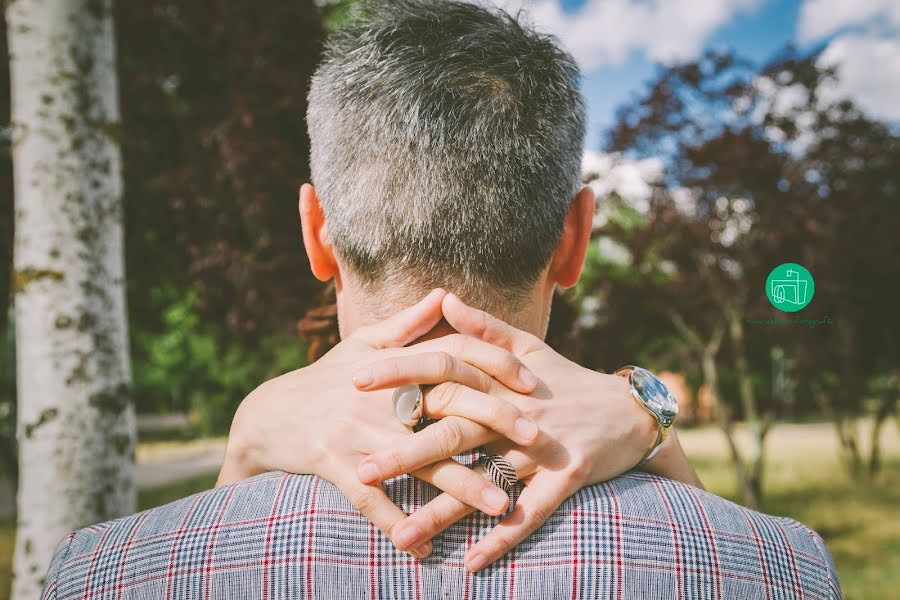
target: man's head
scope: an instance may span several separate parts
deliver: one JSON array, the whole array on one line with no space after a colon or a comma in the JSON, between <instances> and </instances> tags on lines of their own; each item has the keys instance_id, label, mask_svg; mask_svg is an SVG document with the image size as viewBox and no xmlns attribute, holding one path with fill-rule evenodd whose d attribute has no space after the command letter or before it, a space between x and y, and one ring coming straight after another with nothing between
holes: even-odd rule
<instances>
[{"instance_id":1,"label":"man's head","mask_svg":"<svg viewBox=\"0 0 900 600\"><path fill-rule=\"evenodd\" d=\"M532 31L501 11L448 0L394 0L364 4L347 26L330 36L322 63L312 79L307 117L311 141L312 185L300 190L305 242L314 273L322 279L337 278L340 308L342 292L351 291L357 312L366 311L379 318L437 286L448 288L470 303L510 319L529 311L547 312L554 285L573 286L581 266L593 199L588 190L579 191L585 115L575 62L548 37Z\"/></svg>"}]
</instances>

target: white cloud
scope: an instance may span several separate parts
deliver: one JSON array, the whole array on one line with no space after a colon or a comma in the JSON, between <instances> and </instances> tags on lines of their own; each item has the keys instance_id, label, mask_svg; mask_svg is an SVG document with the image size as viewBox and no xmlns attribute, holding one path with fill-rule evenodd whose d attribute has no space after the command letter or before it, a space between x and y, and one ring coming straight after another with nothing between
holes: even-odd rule
<instances>
[{"instance_id":1,"label":"white cloud","mask_svg":"<svg viewBox=\"0 0 900 600\"><path fill-rule=\"evenodd\" d=\"M848 28L865 28L889 26L895 29L900 27L900 3L895 0L807 0L801 8L798 20L798 40L802 43L813 42Z\"/></svg>"},{"instance_id":2,"label":"white cloud","mask_svg":"<svg viewBox=\"0 0 900 600\"><path fill-rule=\"evenodd\" d=\"M824 107L821 94L815 106L810 106L810 100L806 87L800 84L784 85L787 72L782 70L774 79L768 76L760 76L755 79L754 84L761 101L755 106L751 117L754 122L761 123L766 115L773 115L784 118L792 118L796 130L789 141L785 132L777 126L771 125L765 127L765 133L769 140L775 143L784 143L792 154L799 156L805 153L818 137L819 133L815 128L815 110Z\"/></svg>"},{"instance_id":3,"label":"white cloud","mask_svg":"<svg viewBox=\"0 0 900 600\"><path fill-rule=\"evenodd\" d=\"M826 100L835 100L848 97L854 100L858 106L873 117L890 121L900 121L900 3L896 0L807 0L801 8L797 26L797 40L802 43L811 43L832 37L819 59L819 65L835 67L839 78L836 85L824 91Z\"/></svg>"},{"instance_id":4,"label":"white cloud","mask_svg":"<svg viewBox=\"0 0 900 600\"><path fill-rule=\"evenodd\" d=\"M826 89L828 99L837 99L847 97L854 99L858 106L873 117L889 121L900 121L900 38L872 37L862 34L850 34L834 39L818 59L820 64L836 67L838 76L837 84Z\"/></svg>"},{"instance_id":5,"label":"white cloud","mask_svg":"<svg viewBox=\"0 0 900 600\"><path fill-rule=\"evenodd\" d=\"M526 19L532 21L539 30L556 35L564 47L572 52L582 69L586 72L607 64L619 64L625 61L631 52L645 52L650 59L666 63L688 59L699 53L708 37L740 12L754 8L763 0L588 0L580 10L573 14L568 14L563 11L559 0L495 0L496 4L513 12L524 7Z\"/></svg>"},{"instance_id":6,"label":"white cloud","mask_svg":"<svg viewBox=\"0 0 900 600\"><path fill-rule=\"evenodd\" d=\"M599 201L615 192L633 208L644 215L648 212L650 198L653 191L653 184L661 180L664 168L662 161L654 157L638 160L629 159L620 155L589 151L585 151L582 163L582 173L586 176L596 176L589 184Z\"/></svg>"}]
</instances>

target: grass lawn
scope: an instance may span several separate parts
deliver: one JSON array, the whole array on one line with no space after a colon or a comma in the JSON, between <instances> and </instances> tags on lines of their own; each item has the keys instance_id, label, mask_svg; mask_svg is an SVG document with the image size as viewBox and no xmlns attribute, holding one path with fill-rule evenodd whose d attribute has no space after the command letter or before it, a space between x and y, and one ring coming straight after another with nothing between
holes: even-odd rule
<instances>
[{"instance_id":1,"label":"grass lawn","mask_svg":"<svg viewBox=\"0 0 900 600\"><path fill-rule=\"evenodd\" d=\"M855 482L846 477L838 462L836 441L831 426L823 424L797 425L777 425L769 439L763 512L796 518L815 529L825 538L837 564L845 596L849 600L894 597L900 587L900 518L896 515L900 504L900 437L895 423L889 423L883 432L884 470L875 481ZM714 427L681 431L681 440L708 489L724 497L736 500L734 480L726 458L726 447L720 433ZM158 505L212 487L215 476L192 478L164 488L144 490L138 495L141 509ZM14 530L13 522L0 520L0 600L6 600L9 589Z\"/></svg>"},{"instance_id":2,"label":"grass lawn","mask_svg":"<svg viewBox=\"0 0 900 600\"><path fill-rule=\"evenodd\" d=\"M835 560L845 597L849 600L896 598L900 588L900 519L897 512L900 507L900 437L895 423L887 423L882 434L884 469L875 481L852 481L840 467L835 436L830 424L779 425L774 428L768 441L763 512L795 518L814 529L823 536ZM727 452L723 435L714 429L680 431L681 441L707 488L718 495L737 501L734 478L727 462L723 460Z\"/></svg>"}]
</instances>

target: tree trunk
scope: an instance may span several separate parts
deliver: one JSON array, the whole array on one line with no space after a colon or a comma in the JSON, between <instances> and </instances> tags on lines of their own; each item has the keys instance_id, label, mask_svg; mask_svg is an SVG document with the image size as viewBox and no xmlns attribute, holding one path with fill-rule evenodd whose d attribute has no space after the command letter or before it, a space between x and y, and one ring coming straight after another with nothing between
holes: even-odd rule
<instances>
[{"instance_id":1,"label":"tree trunk","mask_svg":"<svg viewBox=\"0 0 900 600\"><path fill-rule=\"evenodd\" d=\"M836 401L832 398L839 393L852 398L856 392L852 389L827 389L821 386L816 392L817 402L823 413L827 415L832 422L839 442L839 459L848 475L854 479L858 479L863 473L863 457L860 449L857 417L846 408L852 400Z\"/></svg>"},{"instance_id":2,"label":"tree trunk","mask_svg":"<svg viewBox=\"0 0 900 600\"><path fill-rule=\"evenodd\" d=\"M762 483L765 454L765 442L772 423L771 415L761 415L757 402L745 350L743 321L736 311L730 309L726 311L729 322L729 329L735 357L735 369L738 379L741 404L751 437L750 457L746 457L745 475L747 480L743 485L749 492L745 500L755 508L759 508L762 498Z\"/></svg>"},{"instance_id":3,"label":"tree trunk","mask_svg":"<svg viewBox=\"0 0 900 600\"><path fill-rule=\"evenodd\" d=\"M760 492L759 479L754 477L753 473L749 472L734 437L733 421L726 408L722 403L719 395L718 376L718 370L715 359L715 352L706 347L701 356L701 366L704 382L713 398L713 408L717 423L726 440L741 500L744 505L757 510L760 505Z\"/></svg>"},{"instance_id":4,"label":"tree trunk","mask_svg":"<svg viewBox=\"0 0 900 600\"><path fill-rule=\"evenodd\" d=\"M124 286L121 161L116 136L119 119L111 0L18 0L7 3L6 14L10 55L15 193L14 283L17 351L18 436L20 464L17 537L14 561L13 599L37 598L55 545L72 529L135 511L133 458L135 441L135 420L131 402Z\"/></svg>"},{"instance_id":5,"label":"tree trunk","mask_svg":"<svg viewBox=\"0 0 900 600\"><path fill-rule=\"evenodd\" d=\"M873 420L872 429L870 435L870 453L868 463L868 475L871 479L878 475L881 467L881 450L880 441L882 428L888 417L896 411L897 399L893 390L889 390L880 394L878 400L878 408L875 413Z\"/></svg>"},{"instance_id":6,"label":"tree trunk","mask_svg":"<svg viewBox=\"0 0 900 600\"><path fill-rule=\"evenodd\" d=\"M675 327L700 358L700 367L703 381L712 398L714 415L718 425L726 440L741 500L747 506L755 509L760 507L761 490L760 481L762 461L754 462L749 473L734 436L733 420L727 409L722 403L719 388L717 357L720 349L725 329L724 324L714 327L708 339L702 339L698 333L688 326L686 322L679 314L672 312L669 317Z\"/></svg>"}]
</instances>

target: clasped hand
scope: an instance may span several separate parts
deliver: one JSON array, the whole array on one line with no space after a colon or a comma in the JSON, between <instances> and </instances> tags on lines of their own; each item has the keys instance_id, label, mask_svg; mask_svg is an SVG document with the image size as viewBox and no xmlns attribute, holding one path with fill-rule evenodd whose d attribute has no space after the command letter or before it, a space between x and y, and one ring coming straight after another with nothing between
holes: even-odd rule
<instances>
[{"instance_id":1,"label":"clasped hand","mask_svg":"<svg viewBox=\"0 0 900 600\"><path fill-rule=\"evenodd\" d=\"M576 489L616 477L638 463L655 441L657 423L629 397L625 379L588 370L556 353L539 338L465 304L454 295L436 289L421 301L378 324L356 330L316 363L267 382L252 392L242 403L234 417L219 485L271 470L318 475L336 485L353 505L401 549L421 558L431 553L430 538L475 510L499 516L508 510L508 493L495 487L479 470L462 466L451 457L480 446L511 461L525 487L512 511L465 555L465 568L474 572L497 559L536 530ZM445 492L409 517L389 499L379 483L407 472ZM391 402L392 389L411 383L427 385L423 413L439 421L416 433L396 419ZM458 333L412 344L433 329L443 317Z\"/></svg>"}]
</instances>

